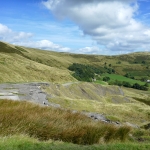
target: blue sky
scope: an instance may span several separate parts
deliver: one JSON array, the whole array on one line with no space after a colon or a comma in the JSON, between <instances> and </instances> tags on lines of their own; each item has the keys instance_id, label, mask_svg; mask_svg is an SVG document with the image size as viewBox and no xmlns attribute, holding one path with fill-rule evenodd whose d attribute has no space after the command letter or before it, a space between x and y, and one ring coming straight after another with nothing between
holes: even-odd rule
<instances>
[{"instance_id":1,"label":"blue sky","mask_svg":"<svg viewBox=\"0 0 150 150\"><path fill-rule=\"evenodd\" d=\"M52 50L62 52L82 53L89 54L97 54L110 55L127 53L139 51L150 51L150 0L0 0L0 40L14 44L21 45L29 47L34 47L48 50Z\"/></svg>"}]
</instances>

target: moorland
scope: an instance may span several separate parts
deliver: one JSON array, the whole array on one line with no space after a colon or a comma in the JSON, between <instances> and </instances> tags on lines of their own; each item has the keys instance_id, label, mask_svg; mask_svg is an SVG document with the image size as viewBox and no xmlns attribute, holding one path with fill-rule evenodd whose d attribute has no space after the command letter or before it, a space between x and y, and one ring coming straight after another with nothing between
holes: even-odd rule
<instances>
[{"instance_id":1,"label":"moorland","mask_svg":"<svg viewBox=\"0 0 150 150\"><path fill-rule=\"evenodd\" d=\"M0 83L9 85L13 84L38 83L48 83L50 86L40 86L40 89L47 94L47 99L49 103L55 104L60 107L45 106L42 104L33 103L32 99L27 99L14 101L6 99L0 99L0 149L12 149L16 150L25 149L80 149L113 149L117 150L136 149L145 150L150 149L150 83L147 81L150 80L150 52L140 52L128 54L112 56L63 53L53 51L49 51L13 45L4 42L0 42ZM100 114L105 116L106 120L91 119L82 112ZM0 97L2 97L4 93L0 92Z\"/></svg>"}]
</instances>

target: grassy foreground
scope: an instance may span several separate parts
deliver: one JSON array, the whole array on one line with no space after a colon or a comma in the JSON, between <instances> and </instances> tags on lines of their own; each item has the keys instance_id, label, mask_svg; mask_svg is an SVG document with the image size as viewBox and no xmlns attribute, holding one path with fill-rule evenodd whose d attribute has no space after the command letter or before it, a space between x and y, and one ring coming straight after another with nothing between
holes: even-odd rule
<instances>
[{"instance_id":1,"label":"grassy foreground","mask_svg":"<svg viewBox=\"0 0 150 150\"><path fill-rule=\"evenodd\" d=\"M0 136L4 137L5 136L13 135L18 134L24 134L37 139L42 140L47 140L51 139L56 140L60 140L66 142L70 142L72 143L85 145L96 144L102 142L107 143L111 141L125 141L130 131L130 127L125 126L117 127L116 126L103 124L99 122L95 122L83 115L79 113L73 113L69 111L47 107L41 107L37 105L31 103L5 100L0 100L0 119L1 125Z\"/></svg>"},{"instance_id":2,"label":"grassy foreground","mask_svg":"<svg viewBox=\"0 0 150 150\"><path fill-rule=\"evenodd\" d=\"M7 137L0 138L0 150L149 150L150 148L150 144L142 144L124 143L118 143L110 144L104 145L106 144L99 145L83 146L69 143L65 143L60 141L55 141L50 140L46 142L42 142L37 140L33 138L29 138L28 136L20 135L16 136L15 134L15 136Z\"/></svg>"}]
</instances>

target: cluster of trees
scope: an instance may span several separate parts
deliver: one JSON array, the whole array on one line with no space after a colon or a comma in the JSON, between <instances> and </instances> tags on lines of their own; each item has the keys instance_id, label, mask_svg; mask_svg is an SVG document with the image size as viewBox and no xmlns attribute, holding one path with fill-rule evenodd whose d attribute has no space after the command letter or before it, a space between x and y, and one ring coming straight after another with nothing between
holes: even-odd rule
<instances>
[{"instance_id":1,"label":"cluster of trees","mask_svg":"<svg viewBox=\"0 0 150 150\"><path fill-rule=\"evenodd\" d=\"M103 77L103 81L107 82L111 79L109 77Z\"/></svg>"},{"instance_id":2,"label":"cluster of trees","mask_svg":"<svg viewBox=\"0 0 150 150\"><path fill-rule=\"evenodd\" d=\"M76 63L73 63L68 69L72 71L74 71L73 75L76 79L80 81L84 81L91 82L93 78L94 79L95 78L95 74L100 74L102 73L101 69L98 68L93 66L80 64Z\"/></svg>"},{"instance_id":3,"label":"cluster of trees","mask_svg":"<svg viewBox=\"0 0 150 150\"><path fill-rule=\"evenodd\" d=\"M133 77L130 73L126 73L124 76L128 78L135 79L134 76Z\"/></svg>"},{"instance_id":4,"label":"cluster of trees","mask_svg":"<svg viewBox=\"0 0 150 150\"><path fill-rule=\"evenodd\" d=\"M99 75L103 73L107 73L112 74L110 73L115 73L115 70L111 68L108 68L111 67L111 64L109 64L109 67L106 66L106 65L103 67L97 67L89 65L80 64L76 63L73 63L72 65L68 67L69 70L74 71L73 75L76 79L80 81L84 81L91 82L92 80L93 79L98 77L95 75Z\"/></svg>"},{"instance_id":5,"label":"cluster of trees","mask_svg":"<svg viewBox=\"0 0 150 150\"><path fill-rule=\"evenodd\" d=\"M145 85L141 85L137 83L136 83L132 85L128 82L126 81L124 81L122 82L117 80L113 82L109 82L110 85L115 85L122 86L126 87L131 88L142 90L143 90L147 91L148 89L148 84L146 83Z\"/></svg>"},{"instance_id":6,"label":"cluster of trees","mask_svg":"<svg viewBox=\"0 0 150 150\"><path fill-rule=\"evenodd\" d=\"M150 77L143 77L140 79L142 82L146 82L149 78Z\"/></svg>"},{"instance_id":7,"label":"cluster of trees","mask_svg":"<svg viewBox=\"0 0 150 150\"><path fill-rule=\"evenodd\" d=\"M136 83L131 87L133 88L141 90L143 90L147 91L148 90L148 86L146 84L144 85L140 85L137 83Z\"/></svg>"},{"instance_id":8,"label":"cluster of trees","mask_svg":"<svg viewBox=\"0 0 150 150\"><path fill-rule=\"evenodd\" d=\"M115 70L113 69L111 64L107 65L106 61L104 64L105 73L109 73L110 74L115 73Z\"/></svg>"}]
</instances>

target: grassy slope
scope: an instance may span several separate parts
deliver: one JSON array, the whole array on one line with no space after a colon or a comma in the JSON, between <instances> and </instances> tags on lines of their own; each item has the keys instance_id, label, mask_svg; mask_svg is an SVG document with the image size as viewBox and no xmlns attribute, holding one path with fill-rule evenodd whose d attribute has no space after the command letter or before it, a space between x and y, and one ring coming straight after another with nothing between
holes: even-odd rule
<instances>
[{"instance_id":1,"label":"grassy slope","mask_svg":"<svg viewBox=\"0 0 150 150\"><path fill-rule=\"evenodd\" d=\"M14 48L16 47L10 47L9 45L2 43L0 43L0 82L25 82L40 81L38 82L44 81L55 82L55 81L59 82L74 81L73 77L70 75L69 71L62 69L57 68L52 66L48 66L41 63L39 63L30 59L28 59L28 57L23 54L23 52L16 49ZM24 53L30 53L30 51L25 51ZM36 56L36 53L32 53L35 54Z\"/></svg>"},{"instance_id":2,"label":"grassy slope","mask_svg":"<svg viewBox=\"0 0 150 150\"><path fill-rule=\"evenodd\" d=\"M129 72L134 76L136 77L139 76L145 76L150 75L150 68L147 69L146 67L150 65L150 53L135 53L127 55L113 56L88 55L74 54L64 53L60 53L49 51L42 51L34 49L30 49L30 53L26 53L27 56L36 61L38 61L47 65L66 69L69 65L73 63L77 63L93 65L100 66L104 66L105 62L107 62L106 66L109 67L109 63L115 69L117 73L123 75ZM144 64L141 63L143 60L147 62ZM118 64L119 60L121 63L122 64ZM134 62L138 62L139 63L134 63ZM36 51L36 56L35 54Z\"/></svg>"},{"instance_id":3,"label":"grassy slope","mask_svg":"<svg viewBox=\"0 0 150 150\"><path fill-rule=\"evenodd\" d=\"M150 53L148 52L145 52L141 53L135 53L124 55L117 56L113 57L111 57L112 62L115 67L116 72L118 72L118 73L123 75L127 73L127 72L132 74L130 75L137 77L137 78L141 76L145 76L150 75L150 70L149 66L147 70L147 68L145 68L150 65ZM117 64L117 61L120 61L121 63L122 64ZM145 64L142 63L142 61L145 61Z\"/></svg>"},{"instance_id":4,"label":"grassy slope","mask_svg":"<svg viewBox=\"0 0 150 150\"><path fill-rule=\"evenodd\" d=\"M46 91L53 97L49 98L49 102L56 103L60 105L65 108L73 109L74 110L95 112L99 113L103 113L109 117L109 119L113 119L114 121L127 122L128 122L139 125L139 126L147 122L150 118L150 107L142 102L144 102L137 99L139 98L145 100L150 101L149 96L150 93L144 91L134 90L127 88L123 88L123 92L122 94L122 89L116 86L102 86L98 84L84 83L76 83L68 86L66 86L55 84L49 85L51 86L46 89Z\"/></svg>"},{"instance_id":5,"label":"grassy slope","mask_svg":"<svg viewBox=\"0 0 150 150\"><path fill-rule=\"evenodd\" d=\"M15 82L38 81L42 81L65 82L71 81L75 80L71 77L70 73L67 68L73 63L87 64L99 66L104 66L105 62L107 62L106 66L108 67L110 63L111 65L114 69L115 69L117 73L123 75L128 72L140 79L141 76L150 76L150 68L145 68L150 65L150 53L135 53L127 55L113 56L108 56L86 55L76 54L64 53L60 53L51 51L47 51L29 48L16 46L11 45L6 43L0 42L0 70L2 75L0 77L0 82ZM145 64L140 63L144 60ZM118 64L119 60L122 64Z\"/></svg>"},{"instance_id":6,"label":"grassy slope","mask_svg":"<svg viewBox=\"0 0 150 150\"><path fill-rule=\"evenodd\" d=\"M79 113L73 113L68 110L64 110L48 107L41 107L37 105L30 103L24 102L14 101L0 100L0 119L1 125L0 136L6 136L20 134L24 134L36 138L40 140L47 140L51 139L56 140L61 140L65 142L71 142L77 144L87 145L96 144L100 143L100 139L103 139L103 142L107 143L111 141L125 141L128 137L128 135L132 128L125 126L118 127L111 125L109 125L98 122L93 121L84 115Z\"/></svg>"},{"instance_id":7,"label":"grassy slope","mask_svg":"<svg viewBox=\"0 0 150 150\"><path fill-rule=\"evenodd\" d=\"M150 139L147 136L147 141L146 138L143 144L137 142L137 137L139 137L139 133L141 136L143 131L138 132L133 131L128 127L125 126L119 127L112 126L100 123L101 122L95 122L91 120L85 116L78 113L72 113L69 111L65 111L60 109L56 109L47 107L41 107L32 103L3 100L0 103L0 121L2 122L1 126L0 135L0 150L25 150L23 149L34 150L32 149L40 150L42 149L47 150L53 149L54 150L70 150L68 149L77 150L82 150L86 149L93 150L97 149L101 150L105 149L126 150L146 150L150 148L150 144L148 143ZM144 135L150 136L150 132L144 131L146 134ZM74 143L76 144L71 144L70 142ZM86 144L88 146L82 146ZM134 141L136 143L131 143ZM95 144L97 145L90 145Z\"/></svg>"}]
</instances>

